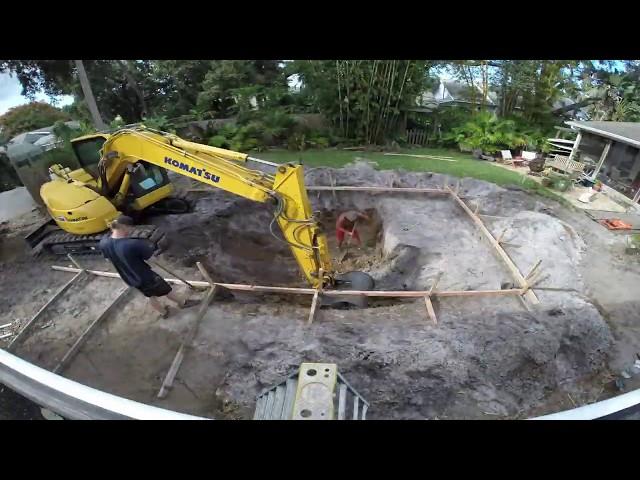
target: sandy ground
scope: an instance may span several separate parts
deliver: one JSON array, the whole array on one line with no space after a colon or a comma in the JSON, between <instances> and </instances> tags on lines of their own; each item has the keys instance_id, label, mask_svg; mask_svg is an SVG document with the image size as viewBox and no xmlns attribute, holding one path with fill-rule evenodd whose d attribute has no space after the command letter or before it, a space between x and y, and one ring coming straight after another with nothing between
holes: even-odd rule
<instances>
[{"instance_id":1,"label":"sandy ground","mask_svg":"<svg viewBox=\"0 0 640 480\"><path fill-rule=\"evenodd\" d=\"M7 387L0 385L0 420L43 420L40 407L29 400L17 394Z\"/></svg>"},{"instance_id":2,"label":"sandy ground","mask_svg":"<svg viewBox=\"0 0 640 480\"><path fill-rule=\"evenodd\" d=\"M25 187L18 187L8 191L0 192L0 223L20 216L28 212L37 207L35 203Z\"/></svg>"},{"instance_id":3,"label":"sandy ground","mask_svg":"<svg viewBox=\"0 0 640 480\"><path fill-rule=\"evenodd\" d=\"M367 418L396 419L443 418L520 418L569 408L619 393L613 382L623 368L631 372L624 388L637 388L639 378L631 367L640 349L640 330L637 311L640 288L640 261L624 253L624 238L609 232L583 214L513 188L505 188L465 178L460 191L470 205L480 202L480 212L505 218L485 218L488 228L511 243L505 249L524 273L542 258L543 286L564 289L560 291L535 290L542 303L540 308L528 313L517 300L509 298L471 299L446 298L436 302L439 325L429 322L422 300L374 300L368 310L321 310L312 326L306 326L310 301L308 297L247 294L236 294L233 299L215 301L207 312L168 397L161 401L155 397L179 344L195 314L195 309L175 310L169 319L159 319L139 292L132 292L117 312L107 318L63 374L75 380L132 399L188 413L219 418L251 418L257 393L282 379L304 361L336 362L340 371L371 404ZM318 192L309 196L331 235L336 212L352 207L367 210L375 220L362 228L364 244L335 266L339 272L355 268L371 273L378 289L428 289L440 271L439 289L496 289L512 279L461 209L448 199L430 196ZM200 278L194 263L201 260L217 281L305 286L287 247L269 235L270 209L264 206L214 190L190 195L196 208L192 214L154 218L174 241L161 260L189 278ZM16 330L73 275L50 270L51 264L69 264L68 260L49 258L32 259L20 238L37 219L34 211L4 226L0 247L0 298L5 314ZM47 311L30 337L17 350L17 354L45 368L53 368L86 326L102 312L125 285L118 279L87 277L75 285ZM362 164L331 173L343 185L443 186L457 181L438 174L375 171L369 166ZM329 185L329 169L309 169L307 184ZM84 266L104 270L113 269L100 257L81 257ZM333 236L328 237L333 250L339 256Z\"/></svg>"},{"instance_id":4,"label":"sandy ground","mask_svg":"<svg viewBox=\"0 0 640 480\"><path fill-rule=\"evenodd\" d=\"M566 192L554 191L557 195L561 196L577 209L614 212L621 213L627 212L628 210L635 211L636 209L630 209L623 199L619 198L622 194L617 194L618 198L615 197L615 192L611 189L606 189L601 192L596 193L590 202L586 203L579 200L580 197L586 193L594 193L590 187L575 186ZM509 170L524 176L529 179L542 184L542 176L537 176L529 175L529 166L523 166L518 167L496 162L492 166Z\"/></svg>"}]
</instances>

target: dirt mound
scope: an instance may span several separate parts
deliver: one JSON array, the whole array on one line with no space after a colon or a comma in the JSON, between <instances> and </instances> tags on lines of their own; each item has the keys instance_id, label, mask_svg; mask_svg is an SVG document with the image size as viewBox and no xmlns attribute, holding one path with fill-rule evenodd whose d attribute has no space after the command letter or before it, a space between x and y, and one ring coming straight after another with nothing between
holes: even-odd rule
<instances>
[{"instance_id":1,"label":"dirt mound","mask_svg":"<svg viewBox=\"0 0 640 480\"><path fill-rule=\"evenodd\" d=\"M460 318L445 318L437 327L426 325L422 306L416 303L373 309L364 321L362 313L323 311L321 320L310 329L301 328L294 318L285 314L277 319L261 312L223 341L230 346L224 351L233 351L239 344L247 354L227 357L229 374L224 383L224 394L250 409L253 404L253 394L279 381L305 361L337 362L341 372L371 403L370 418L401 419L432 418L436 416L454 418L483 418L484 412L504 416L517 416L542 402L547 394L579 378L603 371L606 367L606 352L611 342L610 333L594 308L566 311L560 314L544 312L533 315L519 312L492 314L488 311Z\"/></svg>"}]
</instances>

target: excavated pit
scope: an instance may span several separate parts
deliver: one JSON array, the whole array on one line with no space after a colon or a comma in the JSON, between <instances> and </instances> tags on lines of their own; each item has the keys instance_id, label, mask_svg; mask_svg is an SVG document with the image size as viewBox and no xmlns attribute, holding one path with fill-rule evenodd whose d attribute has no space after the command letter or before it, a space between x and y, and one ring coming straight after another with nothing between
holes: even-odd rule
<instances>
[{"instance_id":1,"label":"excavated pit","mask_svg":"<svg viewBox=\"0 0 640 480\"><path fill-rule=\"evenodd\" d=\"M470 206L480 201L483 212L504 217L485 221L496 237L503 231L509 254L524 273L542 258L546 285L575 291L536 291L542 305L528 313L515 297L449 298L434 301L439 322L435 326L426 315L424 299L374 298L367 309L320 309L313 324L307 327L310 296L234 292L232 298L213 302L202 322L195 342L189 350L169 397L158 401L156 393L195 311L176 311L168 320L158 320L142 296L135 291L124 308L91 338L64 375L93 386L137 400L185 412L222 418L251 418L257 393L277 382L304 362L335 362L343 375L370 402L369 419L467 418L517 418L558 408L551 400L559 392L583 392L583 398L600 390L602 383L594 380L607 374L607 361L612 342L611 330L588 298L577 266L583 261L584 243L570 225L549 214L548 205L525 193L466 178L460 192ZM359 270L371 274L378 290L428 290L439 275L438 290L496 290L514 280L461 208L448 195L312 191L308 194L328 238L337 272ZM166 230L172 243L161 259L186 278L199 278L194 262L201 261L217 282L306 287L288 246L270 235L271 208L216 190L189 194L195 207L191 214L159 217L153 221ZM114 296L121 285L116 279L92 279L72 294L91 301L64 300L46 320L51 326L37 331L19 350L19 354L50 369L86 323ZM343 169L309 169L306 185L352 185L438 188L456 181L438 174L378 171L363 162ZM358 226L364 245L351 247L343 261L335 241L336 215L351 208L365 211L372 220ZM85 260L91 268L110 270L105 260Z\"/></svg>"}]
</instances>

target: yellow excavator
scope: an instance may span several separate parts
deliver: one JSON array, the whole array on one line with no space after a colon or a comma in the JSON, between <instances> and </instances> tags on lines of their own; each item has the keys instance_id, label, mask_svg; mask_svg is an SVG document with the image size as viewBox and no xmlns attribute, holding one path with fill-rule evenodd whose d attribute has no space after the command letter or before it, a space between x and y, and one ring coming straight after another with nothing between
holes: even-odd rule
<instances>
[{"instance_id":1,"label":"yellow excavator","mask_svg":"<svg viewBox=\"0 0 640 480\"><path fill-rule=\"evenodd\" d=\"M274 236L273 226L276 222L281 229L283 241L287 243L309 284L315 288L334 286L336 282L326 237L314 218L304 183L303 165L272 163L241 153L187 141L175 135L140 126L133 126L110 133L99 133L72 139L72 146L81 168L73 171L56 164L49 169L52 180L41 186L41 196L53 220L47 228L40 227L26 239L32 245L55 254L95 252L100 239L106 232L108 223L122 213L133 214L155 208L165 212L180 213L187 210L185 203L171 197L173 187L168 177L167 170L192 178L206 184L258 202L274 204L274 217L269 227ZM141 226L134 235L159 243L163 242L160 229L151 226ZM243 166L248 160L268 165L276 169L275 176ZM366 278L364 283L357 281L359 288L372 286ZM352 283L353 278L345 277L344 282ZM359 272L352 272L360 279Z\"/></svg>"}]
</instances>

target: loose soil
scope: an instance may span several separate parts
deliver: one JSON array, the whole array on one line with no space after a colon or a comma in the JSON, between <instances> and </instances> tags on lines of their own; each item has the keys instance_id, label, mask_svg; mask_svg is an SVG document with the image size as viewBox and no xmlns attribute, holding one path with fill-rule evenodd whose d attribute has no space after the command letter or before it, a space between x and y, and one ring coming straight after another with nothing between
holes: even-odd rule
<instances>
[{"instance_id":1,"label":"loose soil","mask_svg":"<svg viewBox=\"0 0 640 480\"><path fill-rule=\"evenodd\" d=\"M614 380L624 368L632 374L624 389L638 388L638 377L631 367L640 348L640 330L637 319L640 270L639 259L624 254L624 237L610 233L581 213L511 187L507 188L465 178L459 192L470 206L478 205L488 228L509 243L504 247L523 273L540 260L544 280L538 285L562 290L534 290L542 305L530 312L512 297L443 298L435 302L438 325L428 320L423 299L375 299L367 310L320 309L313 324L308 327L309 296L234 293L232 298L216 300L208 310L167 399L158 400L156 394L197 309L174 310L168 319L159 319L142 295L134 290L92 336L63 374L76 381L135 400L209 418L251 419L257 393L278 382L305 361L335 362L343 375L371 403L368 419L523 418L568 408L618 394ZM376 289L428 290L439 275L438 290L497 290L514 280L460 207L447 197L427 194L378 194L322 191L308 194L328 237L337 271L364 270L376 280ZM188 193L195 209L191 214L157 217L151 220L166 230L172 243L160 260L189 279L200 278L194 262L201 260L216 281L285 286L306 286L287 245L270 235L271 208L213 189L209 192ZM2 225L0 303L15 332L74 274L52 271L50 265L69 265L68 259L34 258L19 240L37 219L33 212ZM17 349L17 355L51 370L87 325L107 307L125 285L118 279L87 277L70 288L45 314L32 333ZM376 170L362 162L340 169L310 168L306 180L308 185L330 185L329 175L340 185L430 187L455 186L457 180L438 174ZM359 226L364 245L351 247L343 262L335 241L335 216L348 209L366 210L373 220ZM100 257L80 257L85 267L113 271L112 267ZM175 179L182 192L191 185L183 178Z\"/></svg>"}]
</instances>

